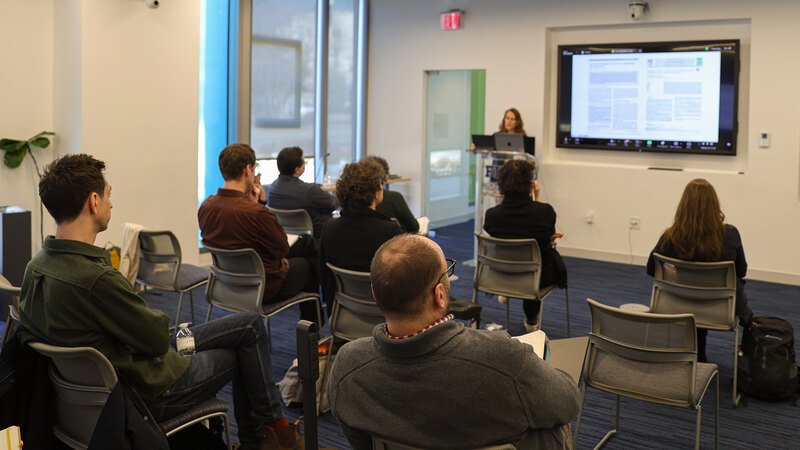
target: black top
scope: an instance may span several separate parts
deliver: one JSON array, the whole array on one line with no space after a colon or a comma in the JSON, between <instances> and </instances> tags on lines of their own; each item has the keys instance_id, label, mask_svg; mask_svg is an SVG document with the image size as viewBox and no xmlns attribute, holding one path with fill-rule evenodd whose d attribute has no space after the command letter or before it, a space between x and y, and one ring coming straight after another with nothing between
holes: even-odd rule
<instances>
[{"instance_id":1,"label":"black top","mask_svg":"<svg viewBox=\"0 0 800 450\"><path fill-rule=\"evenodd\" d=\"M322 231L319 247L320 277L324 300L328 304L329 312L332 305L335 288L335 281L332 273L325 264L329 263L344 269L365 272L369 272L373 257L378 248L385 242L402 232L399 226L389 218L382 214L372 210L368 210L362 213L347 213L343 211L341 217L327 222Z\"/></svg>"},{"instance_id":2,"label":"black top","mask_svg":"<svg viewBox=\"0 0 800 450\"><path fill-rule=\"evenodd\" d=\"M332 218L331 213L338 206L335 197L324 191L317 184L305 182L296 177L289 175L280 175L269 187L267 197L268 205L273 208L282 209L305 209L309 214L312 220L314 229L313 234L318 239L325 223Z\"/></svg>"},{"instance_id":3,"label":"black top","mask_svg":"<svg viewBox=\"0 0 800 450\"><path fill-rule=\"evenodd\" d=\"M484 222L484 230L493 237L507 239L520 239L535 238L540 248L542 259L542 265L541 286L547 286L555 283L557 279L557 273L553 261L551 238L555 231L556 213L551 205L533 200L528 194L506 194L501 204L487 210Z\"/></svg>"},{"instance_id":4,"label":"black top","mask_svg":"<svg viewBox=\"0 0 800 450\"><path fill-rule=\"evenodd\" d=\"M743 279L746 275L747 269L747 265L740 234L734 225L725 224L725 234L722 247L722 253L719 261L704 261L707 262L732 261L735 263L735 269L738 280L737 286L740 290L744 285ZM676 252L675 248L671 245L666 244L662 244L664 237L663 234L656 246L651 253L648 259L646 268L648 275L654 276L655 272L655 263L653 253L658 253L669 258L683 259ZM699 259L689 260L690 261L702 262Z\"/></svg>"},{"instance_id":5,"label":"black top","mask_svg":"<svg viewBox=\"0 0 800 450\"><path fill-rule=\"evenodd\" d=\"M401 227L404 232L415 233L419 232L419 224L411 212L402 194L398 192L385 190L383 200L377 207L378 212L388 217L397 219Z\"/></svg>"}]
</instances>

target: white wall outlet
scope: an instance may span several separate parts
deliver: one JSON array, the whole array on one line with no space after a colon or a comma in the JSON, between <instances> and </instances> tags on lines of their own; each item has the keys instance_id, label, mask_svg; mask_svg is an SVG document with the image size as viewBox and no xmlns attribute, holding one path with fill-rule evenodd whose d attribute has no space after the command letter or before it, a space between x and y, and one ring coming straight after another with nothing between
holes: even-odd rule
<instances>
[{"instance_id":1,"label":"white wall outlet","mask_svg":"<svg viewBox=\"0 0 800 450\"><path fill-rule=\"evenodd\" d=\"M629 216L628 221L629 219L629 229L632 230L640 230L641 228L641 217L637 216Z\"/></svg>"},{"instance_id":2,"label":"white wall outlet","mask_svg":"<svg viewBox=\"0 0 800 450\"><path fill-rule=\"evenodd\" d=\"M763 131L759 133L759 147L762 148L768 148L770 145L770 133L766 131Z\"/></svg>"}]
</instances>

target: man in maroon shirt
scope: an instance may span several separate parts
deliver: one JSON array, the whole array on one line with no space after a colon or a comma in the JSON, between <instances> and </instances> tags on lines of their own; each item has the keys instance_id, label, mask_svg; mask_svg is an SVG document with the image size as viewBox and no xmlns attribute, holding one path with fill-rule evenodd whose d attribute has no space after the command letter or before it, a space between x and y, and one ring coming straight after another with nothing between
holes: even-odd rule
<instances>
[{"instance_id":1,"label":"man in maroon shirt","mask_svg":"<svg viewBox=\"0 0 800 450\"><path fill-rule=\"evenodd\" d=\"M263 206L266 201L266 195L260 182L260 175L255 175L256 167L255 152L247 144L232 144L225 148L219 155L219 165L224 181L223 187L204 201L198 212L198 217L203 243L209 246L224 249L252 248L260 255L267 275L263 302L273 302L290 297L302 291L317 292L320 287L309 257L292 257L285 232L272 213ZM315 308L309 302L301 303L301 318L314 321L316 317Z\"/></svg>"}]
</instances>

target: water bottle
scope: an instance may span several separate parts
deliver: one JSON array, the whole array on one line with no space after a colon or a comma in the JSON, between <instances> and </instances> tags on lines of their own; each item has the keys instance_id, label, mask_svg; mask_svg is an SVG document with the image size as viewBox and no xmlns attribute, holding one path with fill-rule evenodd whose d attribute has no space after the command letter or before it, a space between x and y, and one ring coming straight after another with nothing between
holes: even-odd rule
<instances>
[{"instance_id":1,"label":"water bottle","mask_svg":"<svg viewBox=\"0 0 800 450\"><path fill-rule=\"evenodd\" d=\"M179 354L183 356L195 355L195 339L189 328L189 323L181 323L176 334L176 347Z\"/></svg>"}]
</instances>

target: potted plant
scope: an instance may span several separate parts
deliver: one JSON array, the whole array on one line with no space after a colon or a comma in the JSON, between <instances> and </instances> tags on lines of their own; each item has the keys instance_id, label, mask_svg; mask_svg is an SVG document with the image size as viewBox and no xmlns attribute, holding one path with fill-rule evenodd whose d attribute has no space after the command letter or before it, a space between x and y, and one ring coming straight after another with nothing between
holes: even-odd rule
<instances>
[{"instance_id":1,"label":"potted plant","mask_svg":"<svg viewBox=\"0 0 800 450\"><path fill-rule=\"evenodd\" d=\"M37 148L42 149L47 148L50 144L50 138L47 136L54 136L53 132L42 131L25 141L4 138L0 139L0 150L5 152L3 160L5 165L10 168L14 169L20 166L25 158L26 154L30 154L36 170L37 177L41 179L42 174L32 149ZM41 200L39 200L39 210L40 240L43 241L43 226L42 213L43 215Z\"/></svg>"},{"instance_id":2,"label":"potted plant","mask_svg":"<svg viewBox=\"0 0 800 450\"><path fill-rule=\"evenodd\" d=\"M46 136L54 136L53 132L43 131L25 141L16 140L4 138L0 139L0 150L5 151L4 160L4 164L8 167L12 169L19 167L22 163L26 154L30 154L36 168L37 174L41 179L41 173L37 162L32 150L33 147L44 149L50 145L50 139Z\"/></svg>"}]
</instances>

